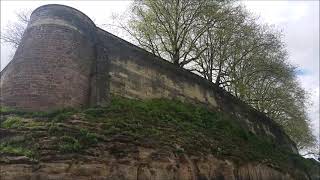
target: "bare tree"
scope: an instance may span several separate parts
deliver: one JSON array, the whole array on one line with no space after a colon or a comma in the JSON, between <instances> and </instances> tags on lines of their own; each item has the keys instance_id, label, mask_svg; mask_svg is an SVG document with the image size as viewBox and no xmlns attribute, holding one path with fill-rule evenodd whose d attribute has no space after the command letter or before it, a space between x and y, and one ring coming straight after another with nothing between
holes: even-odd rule
<instances>
[{"instance_id":1,"label":"bare tree","mask_svg":"<svg viewBox=\"0 0 320 180\"><path fill-rule=\"evenodd\" d=\"M199 37L204 33L207 27L212 25L219 19L207 18L205 23L203 19L200 23L199 19L203 14L204 11L210 11L218 13L220 8L224 3L215 1L201 0L196 1L192 0L173 0L175 1L161 0L156 1L150 0L146 0L144 1L135 1L132 7L132 17L130 20L128 25L123 28L137 41L140 46L156 55L168 60L178 66L183 67L196 59L200 56L201 52L191 54L191 50L194 48L194 44L198 41ZM201 50L204 51L205 47Z\"/></svg>"},{"instance_id":2,"label":"bare tree","mask_svg":"<svg viewBox=\"0 0 320 180\"><path fill-rule=\"evenodd\" d=\"M26 28L31 14L31 10L23 10L16 12L16 14L17 20L13 22L9 22L9 24L5 27L3 32L1 32L1 39L2 43L7 43L11 45L16 48L18 47L22 38L24 31Z\"/></svg>"}]
</instances>

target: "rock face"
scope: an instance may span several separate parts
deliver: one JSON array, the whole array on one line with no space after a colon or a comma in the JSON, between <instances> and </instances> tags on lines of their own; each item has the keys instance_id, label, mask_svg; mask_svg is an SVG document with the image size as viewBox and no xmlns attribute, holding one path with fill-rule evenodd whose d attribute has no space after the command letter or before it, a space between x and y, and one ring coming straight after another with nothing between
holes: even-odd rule
<instances>
[{"instance_id":1,"label":"rock face","mask_svg":"<svg viewBox=\"0 0 320 180\"><path fill-rule=\"evenodd\" d=\"M289 174L278 171L265 165L257 164L246 164L239 166L231 161L218 159L212 156L202 158L191 156L173 154L173 153L165 155L153 149L139 148L137 153L137 157L125 158L119 159L105 151L105 157L99 158L92 157L88 159L76 160L76 158L65 160L53 160L49 162L37 163L26 163L23 158L17 159L10 159L15 164L10 164L10 160L5 164L0 164L0 170L1 180L47 179L56 180L61 179L70 180L74 179L83 180L91 179L120 180L208 180L219 179L234 180L254 180L258 179L263 180L274 180L309 179L306 175L298 171L295 177L290 176Z\"/></svg>"},{"instance_id":2,"label":"rock face","mask_svg":"<svg viewBox=\"0 0 320 180\"><path fill-rule=\"evenodd\" d=\"M320 164L293 153L264 137L246 133L235 121L225 118L223 113L208 110L179 102L164 100L140 101L114 97L108 107L102 107L79 110L67 110L44 114L42 113L20 112L7 110L2 112L0 119L0 180L46 180L71 179L140 180L218 180L223 179L240 180L307 179L319 179Z\"/></svg>"}]
</instances>

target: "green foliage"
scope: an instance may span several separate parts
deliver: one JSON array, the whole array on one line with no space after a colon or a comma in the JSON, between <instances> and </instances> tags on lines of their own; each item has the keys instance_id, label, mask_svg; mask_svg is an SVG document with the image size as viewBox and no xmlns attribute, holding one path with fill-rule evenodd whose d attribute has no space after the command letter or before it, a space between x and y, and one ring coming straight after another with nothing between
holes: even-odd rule
<instances>
[{"instance_id":1,"label":"green foliage","mask_svg":"<svg viewBox=\"0 0 320 180\"><path fill-rule=\"evenodd\" d=\"M48 130L49 135L53 136L55 135L59 135L60 132L61 134L62 130L57 124L58 123L53 122L49 122L51 123L47 124Z\"/></svg>"},{"instance_id":2,"label":"green foliage","mask_svg":"<svg viewBox=\"0 0 320 180\"><path fill-rule=\"evenodd\" d=\"M0 127L3 128L9 129L10 128L17 128L22 127L23 123L21 118L16 116L11 116L13 117L9 117L3 122L2 122Z\"/></svg>"},{"instance_id":3,"label":"green foliage","mask_svg":"<svg viewBox=\"0 0 320 180\"><path fill-rule=\"evenodd\" d=\"M32 140L30 136L28 135L16 135L8 138L5 138L1 139L0 148L0 154L3 153L12 155L25 156L34 160L37 159L38 159L38 144Z\"/></svg>"},{"instance_id":4,"label":"green foliage","mask_svg":"<svg viewBox=\"0 0 320 180\"><path fill-rule=\"evenodd\" d=\"M77 138L82 146L87 147L88 147L97 143L98 142L98 138L96 133L90 133L88 130L84 129L80 129L80 132L78 136L77 137Z\"/></svg>"},{"instance_id":5,"label":"green foliage","mask_svg":"<svg viewBox=\"0 0 320 180\"><path fill-rule=\"evenodd\" d=\"M59 140L59 150L64 153L72 153L79 152L97 143L98 143L97 133L90 133L88 130L84 129L80 129L79 134L72 134L61 136Z\"/></svg>"},{"instance_id":6,"label":"green foliage","mask_svg":"<svg viewBox=\"0 0 320 180\"><path fill-rule=\"evenodd\" d=\"M117 134L124 134L142 142L146 139L152 139L152 144L161 146L164 145L175 149L175 144L179 144L184 151L188 153L211 152L215 152L219 146L221 155L230 154L238 152L233 152L234 146L241 146L248 143L256 143L252 140L251 134L242 128L240 124L235 121L228 115L221 112L213 111L209 111L204 107L188 104L173 100L158 99L142 101L125 99L126 98L113 97L112 101L109 107L105 108L106 118L99 120L104 122L103 127L105 135L110 136ZM259 153L259 151L252 150L252 153ZM261 145L260 143L257 147Z\"/></svg>"},{"instance_id":7,"label":"green foliage","mask_svg":"<svg viewBox=\"0 0 320 180\"><path fill-rule=\"evenodd\" d=\"M14 112L14 109L8 107L2 106L0 106L0 114L8 113L13 112Z\"/></svg>"},{"instance_id":8,"label":"green foliage","mask_svg":"<svg viewBox=\"0 0 320 180\"><path fill-rule=\"evenodd\" d=\"M97 107L99 108L92 108L86 109L83 113L85 114L85 118L92 120L96 119L100 117L103 117L105 112L105 109L101 108Z\"/></svg>"},{"instance_id":9,"label":"green foliage","mask_svg":"<svg viewBox=\"0 0 320 180\"><path fill-rule=\"evenodd\" d=\"M68 153L79 152L82 148L82 146L76 138L69 136L62 136L60 139L59 150L64 153Z\"/></svg>"},{"instance_id":10,"label":"green foliage","mask_svg":"<svg viewBox=\"0 0 320 180\"><path fill-rule=\"evenodd\" d=\"M3 153L13 154L17 155L21 155L26 156L31 158L34 157L34 152L31 150L18 145L12 145L8 143L1 143L0 146L0 152Z\"/></svg>"},{"instance_id":11,"label":"green foliage","mask_svg":"<svg viewBox=\"0 0 320 180\"><path fill-rule=\"evenodd\" d=\"M24 127L30 128L33 129L40 128L46 125L46 123L44 122L34 120L30 120L27 122L25 122Z\"/></svg>"},{"instance_id":12,"label":"green foliage","mask_svg":"<svg viewBox=\"0 0 320 180\"><path fill-rule=\"evenodd\" d=\"M43 127L46 123L44 122L33 120L34 119L23 120L23 117L17 116L10 116L6 118L0 125L1 128L7 128L5 129L15 128L27 128L34 129Z\"/></svg>"},{"instance_id":13,"label":"green foliage","mask_svg":"<svg viewBox=\"0 0 320 180\"><path fill-rule=\"evenodd\" d=\"M25 112L16 110L16 109L8 107L2 106L0 106L0 115L6 115L13 114L21 116L25 114L27 113Z\"/></svg>"},{"instance_id":14,"label":"green foliage","mask_svg":"<svg viewBox=\"0 0 320 180\"><path fill-rule=\"evenodd\" d=\"M76 113L73 111L66 111L64 112L60 113L62 112L60 112L54 115L54 120L57 122L63 122L63 121L68 119L73 115Z\"/></svg>"}]
</instances>

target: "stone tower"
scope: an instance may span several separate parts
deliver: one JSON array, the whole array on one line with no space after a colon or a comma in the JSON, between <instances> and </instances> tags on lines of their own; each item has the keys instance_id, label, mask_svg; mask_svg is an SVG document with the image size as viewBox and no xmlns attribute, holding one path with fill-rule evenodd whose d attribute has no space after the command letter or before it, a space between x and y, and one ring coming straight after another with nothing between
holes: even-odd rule
<instances>
[{"instance_id":1,"label":"stone tower","mask_svg":"<svg viewBox=\"0 0 320 180\"><path fill-rule=\"evenodd\" d=\"M81 12L73 8L61 5L46 5L38 8L33 12L20 44L12 60L1 73L1 105L13 107L24 110L43 111L68 107L79 107L88 105L90 100L91 90L90 88L92 71L95 67L94 63L96 59L95 40L96 27L92 20Z\"/></svg>"}]
</instances>

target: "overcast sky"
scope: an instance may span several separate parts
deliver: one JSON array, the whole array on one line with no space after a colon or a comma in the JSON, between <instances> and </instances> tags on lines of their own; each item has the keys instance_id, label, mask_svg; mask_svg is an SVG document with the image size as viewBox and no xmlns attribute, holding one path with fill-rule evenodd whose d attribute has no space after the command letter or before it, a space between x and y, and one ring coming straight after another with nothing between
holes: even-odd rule
<instances>
[{"instance_id":1,"label":"overcast sky","mask_svg":"<svg viewBox=\"0 0 320 180\"><path fill-rule=\"evenodd\" d=\"M299 80L304 88L310 93L311 100L313 104L309 107L308 112L312 123L311 125L316 136L319 137L319 1L250 1L242 1L249 11L258 16L261 23L273 24L277 28L283 32L284 36L284 42L286 43L289 54L289 59L291 63L299 67ZM87 15L100 27L104 24L112 23L111 15L115 13L120 14L125 13L131 1L72 1L1 1L1 32L8 23L16 20L15 12L26 9L32 10L42 5L49 4L64 4L75 8L83 12ZM1 69L3 69L11 59L14 52L13 48L2 43L1 48Z\"/></svg>"}]
</instances>

